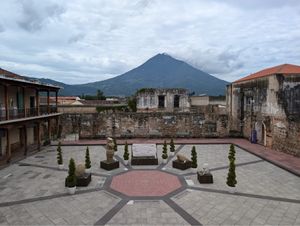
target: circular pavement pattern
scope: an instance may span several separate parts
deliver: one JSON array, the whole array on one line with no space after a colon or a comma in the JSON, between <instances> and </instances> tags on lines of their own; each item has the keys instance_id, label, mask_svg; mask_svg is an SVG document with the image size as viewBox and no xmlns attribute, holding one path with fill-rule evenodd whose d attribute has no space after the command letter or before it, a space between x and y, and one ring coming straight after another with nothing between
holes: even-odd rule
<instances>
[{"instance_id":1,"label":"circular pavement pattern","mask_svg":"<svg viewBox=\"0 0 300 226\"><path fill-rule=\"evenodd\" d=\"M156 170L133 170L135 171L130 171L120 175L114 176L110 186L112 189L122 193L128 196L164 196L169 193L176 190L182 186L180 181L177 176L167 173Z\"/></svg>"}]
</instances>

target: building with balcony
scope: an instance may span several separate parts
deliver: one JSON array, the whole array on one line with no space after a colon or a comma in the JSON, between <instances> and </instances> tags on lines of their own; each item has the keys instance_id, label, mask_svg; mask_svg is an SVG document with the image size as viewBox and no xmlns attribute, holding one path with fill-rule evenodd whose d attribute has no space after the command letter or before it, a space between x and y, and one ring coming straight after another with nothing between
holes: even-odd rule
<instances>
[{"instance_id":1,"label":"building with balcony","mask_svg":"<svg viewBox=\"0 0 300 226\"><path fill-rule=\"evenodd\" d=\"M59 117L60 113L57 112L57 96L60 87L48 84L41 83L0 68L0 163L12 161L11 159L20 157L26 155L30 152L35 150L39 150L42 145L47 143L58 134ZM47 101L46 103L40 103L41 97L45 97ZM56 101L50 103L50 97L52 96L56 97Z\"/></svg>"}]
</instances>

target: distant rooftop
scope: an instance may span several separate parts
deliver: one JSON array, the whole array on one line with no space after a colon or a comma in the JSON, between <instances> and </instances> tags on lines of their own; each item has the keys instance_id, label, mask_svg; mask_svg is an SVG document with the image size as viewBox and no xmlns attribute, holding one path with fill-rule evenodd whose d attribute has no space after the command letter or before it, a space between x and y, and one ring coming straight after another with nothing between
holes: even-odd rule
<instances>
[{"instance_id":1,"label":"distant rooftop","mask_svg":"<svg viewBox=\"0 0 300 226\"><path fill-rule=\"evenodd\" d=\"M40 86L49 87L57 89L60 89L61 87L46 83L43 83L36 79L37 80L30 79L24 76L19 75L15 73L8 71L4 69L0 68L0 79L2 79L19 82L32 84Z\"/></svg>"},{"instance_id":2,"label":"distant rooftop","mask_svg":"<svg viewBox=\"0 0 300 226\"><path fill-rule=\"evenodd\" d=\"M254 79L260 78L276 74L290 75L295 74L300 74L300 66L296 65L288 64L283 64L281 65L280 65L268 68L265 69L249 75L234 82L234 83L241 82Z\"/></svg>"}]
</instances>

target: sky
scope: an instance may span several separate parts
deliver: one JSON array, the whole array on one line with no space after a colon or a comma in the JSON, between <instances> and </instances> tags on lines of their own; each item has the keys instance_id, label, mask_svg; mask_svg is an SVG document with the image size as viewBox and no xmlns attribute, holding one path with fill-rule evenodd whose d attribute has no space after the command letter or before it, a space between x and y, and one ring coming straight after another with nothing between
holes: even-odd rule
<instances>
[{"instance_id":1,"label":"sky","mask_svg":"<svg viewBox=\"0 0 300 226\"><path fill-rule=\"evenodd\" d=\"M69 84L79 84L108 79L126 72L138 66L153 56L159 53L166 53L178 59L183 60L195 67L224 80L233 81L264 68L286 63L296 64L300 65L300 0L294 0L155 0L5 0L1 0L0 25L0 67L23 75L41 78L49 78Z\"/></svg>"}]
</instances>

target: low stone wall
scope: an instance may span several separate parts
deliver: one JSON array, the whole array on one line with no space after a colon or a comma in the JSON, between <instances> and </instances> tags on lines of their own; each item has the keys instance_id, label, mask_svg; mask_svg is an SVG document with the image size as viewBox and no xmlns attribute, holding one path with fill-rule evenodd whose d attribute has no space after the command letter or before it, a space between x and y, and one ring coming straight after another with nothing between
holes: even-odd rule
<instances>
[{"instance_id":1,"label":"low stone wall","mask_svg":"<svg viewBox=\"0 0 300 226\"><path fill-rule=\"evenodd\" d=\"M224 137L228 136L228 119L226 114L219 114L219 112L215 110L213 112L207 113L134 113L130 112L83 114L64 114L61 119L63 126L63 134L75 133L79 133L80 139L88 139L103 138L109 136L114 136L120 138L134 138L141 137L145 138L176 137Z\"/></svg>"}]
</instances>

